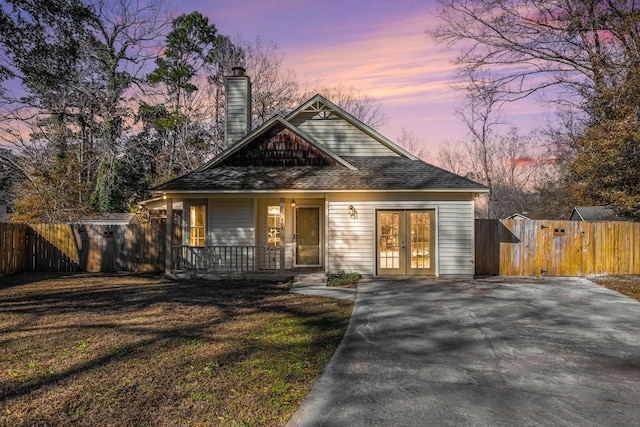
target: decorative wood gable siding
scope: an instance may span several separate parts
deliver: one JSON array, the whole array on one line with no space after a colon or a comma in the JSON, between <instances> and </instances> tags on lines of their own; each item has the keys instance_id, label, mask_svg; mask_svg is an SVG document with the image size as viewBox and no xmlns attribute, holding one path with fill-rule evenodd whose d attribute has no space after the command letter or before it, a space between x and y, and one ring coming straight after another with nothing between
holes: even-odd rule
<instances>
[{"instance_id":1,"label":"decorative wood gable siding","mask_svg":"<svg viewBox=\"0 0 640 427\"><path fill-rule=\"evenodd\" d=\"M291 123L340 156L398 156L398 154L338 115L321 102L314 102L305 110L290 119Z\"/></svg>"},{"instance_id":2,"label":"decorative wood gable siding","mask_svg":"<svg viewBox=\"0 0 640 427\"><path fill-rule=\"evenodd\" d=\"M338 162L319 150L299 136L278 124L262 135L250 142L244 147L224 161L223 166L244 166L281 167L304 166L339 166Z\"/></svg>"}]
</instances>

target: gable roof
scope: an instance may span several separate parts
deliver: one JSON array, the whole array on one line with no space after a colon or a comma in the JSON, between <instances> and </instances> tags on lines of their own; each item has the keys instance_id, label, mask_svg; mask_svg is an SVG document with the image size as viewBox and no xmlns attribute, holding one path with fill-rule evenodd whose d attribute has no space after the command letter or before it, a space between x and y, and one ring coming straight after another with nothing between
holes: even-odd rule
<instances>
[{"instance_id":1,"label":"gable roof","mask_svg":"<svg viewBox=\"0 0 640 427\"><path fill-rule=\"evenodd\" d=\"M531 220L531 219L526 212L521 213L516 212L510 215L505 218L507 220Z\"/></svg>"},{"instance_id":2,"label":"gable roof","mask_svg":"<svg viewBox=\"0 0 640 427\"><path fill-rule=\"evenodd\" d=\"M406 151L321 96L316 95L285 118L277 115L193 172L160 185L150 190L157 192L203 193L208 192L231 192L340 191L428 191L485 192L488 188L471 180L424 162ZM340 155L292 123L299 115L309 112L326 115L333 119L344 120L371 138L371 143L383 145L382 155ZM347 146L350 142L347 137L342 143Z\"/></svg>"},{"instance_id":3,"label":"gable roof","mask_svg":"<svg viewBox=\"0 0 640 427\"><path fill-rule=\"evenodd\" d=\"M82 218L76 222L79 224L104 225L117 225L132 224L139 223L139 219L137 217L135 213L105 213L99 215Z\"/></svg>"},{"instance_id":4,"label":"gable roof","mask_svg":"<svg viewBox=\"0 0 640 427\"><path fill-rule=\"evenodd\" d=\"M340 107L330 101L319 94L317 94L285 117L288 121L292 121L298 116L306 112L312 112L321 113L329 115L334 115L346 121L394 152L413 160L417 160L418 158L393 142L361 121L357 119Z\"/></svg>"},{"instance_id":5,"label":"gable roof","mask_svg":"<svg viewBox=\"0 0 640 427\"><path fill-rule=\"evenodd\" d=\"M619 216L615 208L607 206L584 206L578 207L577 205L573 210L570 216L569 220L588 221L625 221L629 219Z\"/></svg>"},{"instance_id":6,"label":"gable roof","mask_svg":"<svg viewBox=\"0 0 640 427\"><path fill-rule=\"evenodd\" d=\"M301 130L294 126L280 115L276 115L259 127L232 145L210 161L201 166L197 171L203 170L212 167L224 165L226 161L244 149L248 149L249 144L262 138L268 138L276 134L285 129L303 140L310 145L311 149L316 151L326 157L332 159L337 163L348 168L353 169L355 168L342 158Z\"/></svg>"}]
</instances>

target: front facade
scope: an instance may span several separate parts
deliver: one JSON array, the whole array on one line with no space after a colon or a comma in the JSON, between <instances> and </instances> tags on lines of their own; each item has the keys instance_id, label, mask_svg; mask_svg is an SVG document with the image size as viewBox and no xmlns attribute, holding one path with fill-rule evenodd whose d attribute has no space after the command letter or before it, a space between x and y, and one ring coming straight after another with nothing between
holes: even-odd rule
<instances>
[{"instance_id":1,"label":"front facade","mask_svg":"<svg viewBox=\"0 0 640 427\"><path fill-rule=\"evenodd\" d=\"M172 256L168 257L167 270L247 271L264 270L320 270L328 272L353 271L372 276L406 276L471 277L474 273L474 198L487 190L481 185L421 161L321 96L317 95L286 117L277 116L232 144L220 155L194 172L161 185L152 190L163 196L169 213L176 202L182 202L182 245L174 245L170 242ZM249 78L240 73L227 80L230 85ZM250 98L240 90L231 90L226 93L238 93L238 100Z\"/></svg>"}]
</instances>

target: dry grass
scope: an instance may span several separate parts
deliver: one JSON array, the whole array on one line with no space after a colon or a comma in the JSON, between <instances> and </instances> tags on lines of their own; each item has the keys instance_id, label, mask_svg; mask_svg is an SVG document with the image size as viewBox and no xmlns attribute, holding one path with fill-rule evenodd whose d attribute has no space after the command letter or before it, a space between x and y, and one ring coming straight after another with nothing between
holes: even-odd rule
<instances>
[{"instance_id":1,"label":"dry grass","mask_svg":"<svg viewBox=\"0 0 640 427\"><path fill-rule=\"evenodd\" d=\"M594 277L589 279L597 284L607 288L621 293L640 302L640 276L608 276L604 277Z\"/></svg>"},{"instance_id":2,"label":"dry grass","mask_svg":"<svg viewBox=\"0 0 640 427\"><path fill-rule=\"evenodd\" d=\"M156 277L130 276L30 276L0 277L0 425L5 426L82 426L277 425L287 420L305 396L334 351L346 329L352 306L350 302L288 294L289 284L203 281L172 282Z\"/></svg>"}]
</instances>

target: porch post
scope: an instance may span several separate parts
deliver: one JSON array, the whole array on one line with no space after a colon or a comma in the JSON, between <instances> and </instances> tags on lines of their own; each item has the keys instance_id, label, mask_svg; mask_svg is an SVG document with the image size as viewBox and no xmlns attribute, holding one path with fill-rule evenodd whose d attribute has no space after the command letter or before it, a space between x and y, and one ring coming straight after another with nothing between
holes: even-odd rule
<instances>
[{"instance_id":1,"label":"porch post","mask_svg":"<svg viewBox=\"0 0 640 427\"><path fill-rule=\"evenodd\" d=\"M165 234L165 274L171 274L172 260L172 248L173 226L173 198L166 198L166 214L167 214Z\"/></svg>"},{"instance_id":2,"label":"porch post","mask_svg":"<svg viewBox=\"0 0 640 427\"><path fill-rule=\"evenodd\" d=\"M285 239L285 198L280 198L280 256L280 272L284 271L285 263L286 237Z\"/></svg>"}]
</instances>

